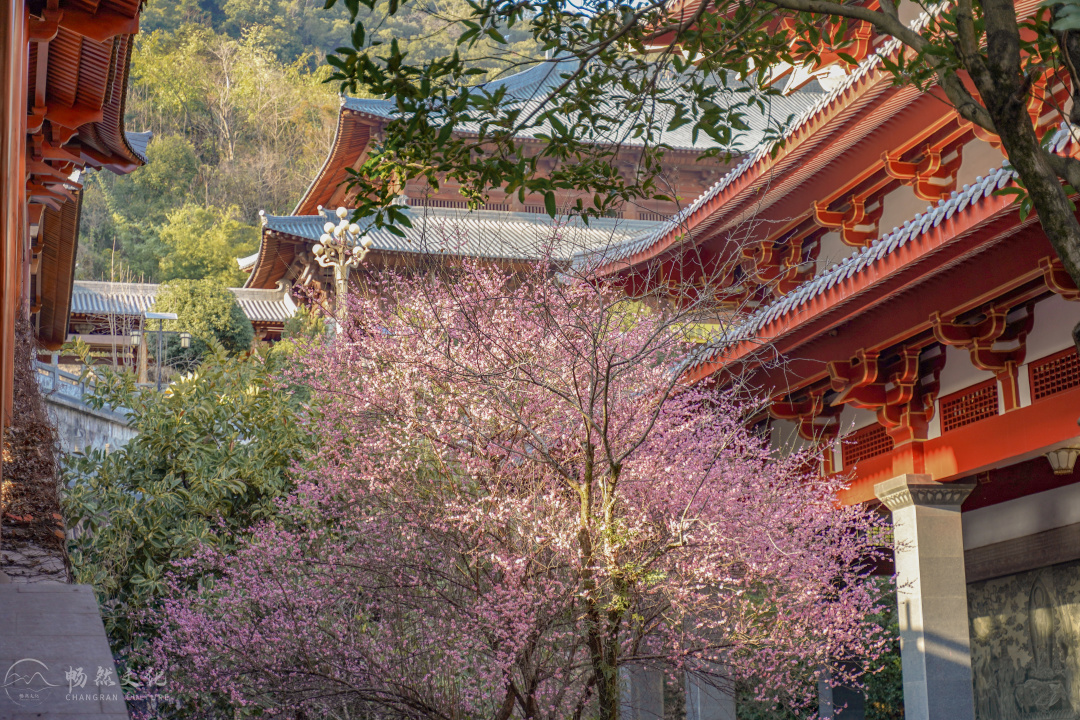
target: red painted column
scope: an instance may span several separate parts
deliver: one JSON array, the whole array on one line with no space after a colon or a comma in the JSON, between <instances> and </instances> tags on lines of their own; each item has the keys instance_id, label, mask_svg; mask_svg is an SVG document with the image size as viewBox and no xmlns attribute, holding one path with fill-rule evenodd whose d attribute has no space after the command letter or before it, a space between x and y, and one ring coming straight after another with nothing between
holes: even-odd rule
<instances>
[{"instance_id":1,"label":"red painted column","mask_svg":"<svg viewBox=\"0 0 1080 720\"><path fill-rule=\"evenodd\" d=\"M6 427L11 418L13 394L14 328L19 303L24 247L27 243L25 158L27 109L26 92L28 56L27 33L28 12L24 0L0 0L2 19L0 55L4 72L0 74L0 114L2 125L0 129L0 427Z\"/></svg>"}]
</instances>

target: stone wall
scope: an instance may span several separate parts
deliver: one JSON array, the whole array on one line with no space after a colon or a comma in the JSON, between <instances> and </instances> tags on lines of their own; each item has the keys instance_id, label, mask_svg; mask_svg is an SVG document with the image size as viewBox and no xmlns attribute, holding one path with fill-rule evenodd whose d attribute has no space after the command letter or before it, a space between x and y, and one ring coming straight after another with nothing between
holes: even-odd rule
<instances>
[{"instance_id":1,"label":"stone wall","mask_svg":"<svg viewBox=\"0 0 1080 720\"><path fill-rule=\"evenodd\" d=\"M977 720L1080 720L1080 561L1073 561L969 584L968 589L970 628Z\"/></svg>"},{"instance_id":2,"label":"stone wall","mask_svg":"<svg viewBox=\"0 0 1080 720\"><path fill-rule=\"evenodd\" d=\"M45 396L48 413L56 428L61 448L65 452L80 452L88 448L117 448L126 444L137 433L128 426L126 415L110 410L94 410L66 394L55 392Z\"/></svg>"}]
</instances>

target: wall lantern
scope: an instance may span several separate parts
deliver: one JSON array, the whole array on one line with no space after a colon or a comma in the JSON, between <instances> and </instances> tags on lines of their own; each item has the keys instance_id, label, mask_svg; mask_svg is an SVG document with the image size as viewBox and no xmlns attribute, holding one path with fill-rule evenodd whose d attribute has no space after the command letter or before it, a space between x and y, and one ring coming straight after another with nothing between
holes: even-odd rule
<instances>
[{"instance_id":1,"label":"wall lantern","mask_svg":"<svg viewBox=\"0 0 1080 720\"><path fill-rule=\"evenodd\" d=\"M139 329L135 329L130 332L130 342L131 346L136 347L140 346L141 338L141 332Z\"/></svg>"},{"instance_id":2,"label":"wall lantern","mask_svg":"<svg viewBox=\"0 0 1080 720\"><path fill-rule=\"evenodd\" d=\"M1059 475L1065 475L1073 473L1078 456L1080 456L1080 448L1076 447L1063 447L1052 450L1046 453L1046 457L1053 469L1054 474Z\"/></svg>"},{"instance_id":3,"label":"wall lantern","mask_svg":"<svg viewBox=\"0 0 1080 720\"><path fill-rule=\"evenodd\" d=\"M191 334L187 332L180 332L180 339L181 347L185 349L190 348L191 342Z\"/></svg>"}]
</instances>

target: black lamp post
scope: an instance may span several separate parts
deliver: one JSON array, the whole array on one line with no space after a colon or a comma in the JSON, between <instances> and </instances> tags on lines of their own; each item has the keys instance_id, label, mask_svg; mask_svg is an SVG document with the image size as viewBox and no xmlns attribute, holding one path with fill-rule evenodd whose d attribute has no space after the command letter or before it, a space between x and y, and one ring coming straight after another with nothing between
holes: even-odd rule
<instances>
[{"instance_id":1,"label":"black lamp post","mask_svg":"<svg viewBox=\"0 0 1080 720\"><path fill-rule=\"evenodd\" d=\"M164 365L163 348L163 323L166 319L175 320L179 319L176 313L160 313L147 311L144 315L147 320L157 319L159 322L157 344L157 369L156 388L160 393L161 387L161 379L162 369Z\"/></svg>"}]
</instances>

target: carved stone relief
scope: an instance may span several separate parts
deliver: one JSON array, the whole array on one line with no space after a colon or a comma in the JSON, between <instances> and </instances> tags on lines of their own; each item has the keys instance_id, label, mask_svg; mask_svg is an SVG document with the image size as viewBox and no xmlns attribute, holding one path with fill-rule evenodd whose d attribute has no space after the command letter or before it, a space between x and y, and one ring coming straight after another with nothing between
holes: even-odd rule
<instances>
[{"instance_id":1,"label":"carved stone relief","mask_svg":"<svg viewBox=\"0 0 1080 720\"><path fill-rule=\"evenodd\" d=\"M1080 560L968 585L970 631L977 720L1080 720Z\"/></svg>"}]
</instances>

